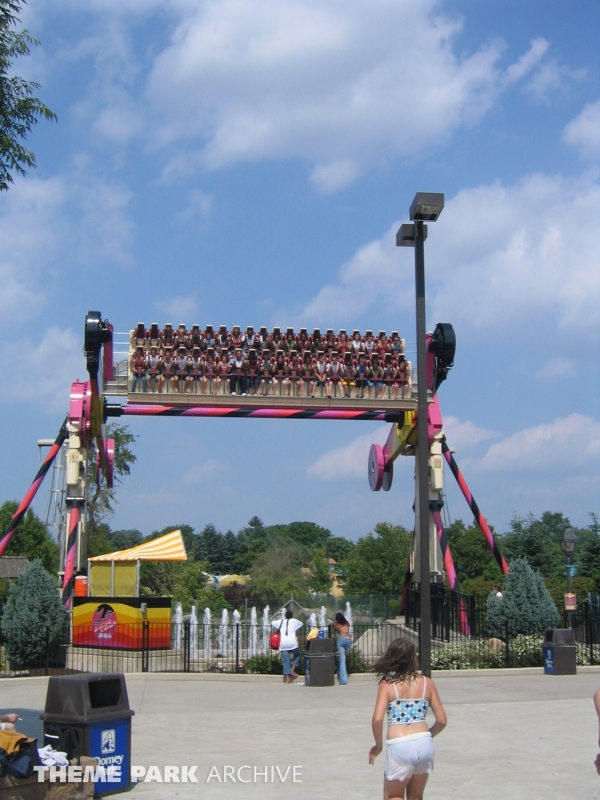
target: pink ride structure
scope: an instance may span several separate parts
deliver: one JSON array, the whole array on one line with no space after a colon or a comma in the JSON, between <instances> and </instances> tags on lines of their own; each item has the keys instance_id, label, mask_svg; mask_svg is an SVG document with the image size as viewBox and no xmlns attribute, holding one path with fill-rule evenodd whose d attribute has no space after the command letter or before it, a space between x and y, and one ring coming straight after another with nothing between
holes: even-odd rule
<instances>
[{"instance_id":1,"label":"pink ride structure","mask_svg":"<svg viewBox=\"0 0 600 800\"><path fill-rule=\"evenodd\" d=\"M194 375L193 355L177 377L182 387L192 385L192 391L143 392L144 403L140 404L132 381L135 365L158 351L140 324L131 334L125 382L119 380L119 370L113 363L113 327L99 312L89 311L85 321L84 349L89 380L72 383L69 411L57 437L0 542L1 558L63 443L67 443L66 489L67 521L61 550L63 601L70 607L74 592L75 574L83 574L87 567L86 510L89 452L96 452L96 480L113 487L114 441L105 437L105 423L109 417L146 416L248 417L283 419L335 419L391 422L391 427L385 446L372 445L367 466L370 489L389 491L393 478L393 462L400 456L416 456L417 432L417 406L410 379L401 381L397 392L391 382L372 380L365 398L365 376L346 359L347 368L329 379L326 394L309 391L307 370L317 371L315 365L329 345L330 363L337 364L335 347L346 340L329 330L326 335L309 337L303 328L298 336L288 329L291 352L285 367L281 367L275 355L269 373L280 386L293 383L278 394L257 388L261 380L268 382L267 372L243 367L254 391L232 395L209 390L198 392L187 376L202 377L201 366ZM430 579L440 583L446 573L452 591L460 590L442 519L444 484L443 459L447 461L503 573L509 569L446 443L437 391L453 365L456 339L451 325L441 322L427 338L427 359L426 364L428 396ZM417 540L413 539L404 596L412 580L420 581ZM312 348L313 360L302 373L296 371L294 353L303 344ZM377 340L383 353L385 339L404 352L404 343L393 333L388 341L381 331ZM190 332L180 325L180 339L185 334L193 351L194 338L203 334L195 324ZM372 356L368 372L372 378L385 373L378 371L379 362ZM232 359L236 359L238 328L233 329ZM369 331L363 341L365 350L373 346L374 335ZM237 380L235 360L224 380ZM110 396L126 396L125 404L106 402ZM469 634L465 613L460 619L464 634ZM139 345L141 331L147 340ZM230 335L221 325L220 335ZM358 355L358 365L366 360ZM307 386L297 386L302 379ZM158 330L154 324L148 332ZM319 378L311 378L318 386Z\"/></svg>"}]
</instances>

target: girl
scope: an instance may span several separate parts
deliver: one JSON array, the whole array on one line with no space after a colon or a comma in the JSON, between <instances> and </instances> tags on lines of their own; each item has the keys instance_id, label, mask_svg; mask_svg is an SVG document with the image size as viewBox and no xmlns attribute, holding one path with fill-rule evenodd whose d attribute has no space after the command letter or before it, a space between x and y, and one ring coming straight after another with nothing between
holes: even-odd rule
<instances>
[{"instance_id":1,"label":"girl","mask_svg":"<svg viewBox=\"0 0 600 800\"><path fill-rule=\"evenodd\" d=\"M409 639L399 638L391 643L385 655L376 662L375 671L379 679L379 685L372 725L375 742L369 753L369 763L373 764L383 748L383 720L386 715L388 721L384 786L384 800L422 800L427 779L433 768L434 752L432 739L446 727L447 719L436 688L432 680L418 674L417 658L414 646ZM425 720L428 707L432 709L436 720L430 729Z\"/></svg>"},{"instance_id":2,"label":"girl","mask_svg":"<svg viewBox=\"0 0 600 800\"><path fill-rule=\"evenodd\" d=\"M337 647L339 660L338 663L338 678L340 686L348 683L348 676L346 664L346 656L347 652L352 645L352 635L350 631L350 625L348 621L342 613L338 612L335 617L333 625L338 634Z\"/></svg>"}]
</instances>

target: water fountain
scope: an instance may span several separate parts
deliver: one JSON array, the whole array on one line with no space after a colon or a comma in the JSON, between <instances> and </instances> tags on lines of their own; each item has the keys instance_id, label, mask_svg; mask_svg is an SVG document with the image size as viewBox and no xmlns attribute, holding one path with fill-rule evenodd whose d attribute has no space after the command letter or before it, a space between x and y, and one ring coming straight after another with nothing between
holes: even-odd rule
<instances>
[{"instance_id":1,"label":"water fountain","mask_svg":"<svg viewBox=\"0 0 600 800\"><path fill-rule=\"evenodd\" d=\"M203 657L205 661L210 661L212 656L211 627L211 611L208 607L204 609L203 620Z\"/></svg>"},{"instance_id":2,"label":"water fountain","mask_svg":"<svg viewBox=\"0 0 600 800\"><path fill-rule=\"evenodd\" d=\"M233 611L232 618L231 639L233 654L239 656L241 652L241 624L240 626L241 614L237 609Z\"/></svg>"},{"instance_id":3,"label":"water fountain","mask_svg":"<svg viewBox=\"0 0 600 800\"><path fill-rule=\"evenodd\" d=\"M349 628L351 636L353 633L353 621L351 604L348 600L346 603L346 608L345 617L349 624Z\"/></svg>"},{"instance_id":4,"label":"water fountain","mask_svg":"<svg viewBox=\"0 0 600 800\"><path fill-rule=\"evenodd\" d=\"M190 649L191 658L197 659L198 655L198 622L195 605L192 605L189 623Z\"/></svg>"},{"instance_id":5,"label":"water fountain","mask_svg":"<svg viewBox=\"0 0 600 800\"><path fill-rule=\"evenodd\" d=\"M326 607L321 605L319 616L319 630L326 630L328 626L327 627L326 612Z\"/></svg>"},{"instance_id":6,"label":"water fountain","mask_svg":"<svg viewBox=\"0 0 600 800\"><path fill-rule=\"evenodd\" d=\"M309 617L308 620L308 629L309 631L317 627L317 620L316 613L312 612Z\"/></svg>"},{"instance_id":7,"label":"water fountain","mask_svg":"<svg viewBox=\"0 0 600 800\"><path fill-rule=\"evenodd\" d=\"M267 605L263 610L261 630L261 641L260 652L264 655L268 654L269 650L269 642L271 631L271 626L269 618L270 607Z\"/></svg>"},{"instance_id":8,"label":"water fountain","mask_svg":"<svg viewBox=\"0 0 600 800\"><path fill-rule=\"evenodd\" d=\"M224 658L226 658L229 652L230 639L230 635L228 627L229 614L227 609L223 609L217 637L219 654Z\"/></svg>"},{"instance_id":9,"label":"water fountain","mask_svg":"<svg viewBox=\"0 0 600 800\"><path fill-rule=\"evenodd\" d=\"M248 650L249 657L252 657L258 654L258 642L257 619L256 607L251 607L250 626Z\"/></svg>"},{"instance_id":10,"label":"water fountain","mask_svg":"<svg viewBox=\"0 0 600 800\"><path fill-rule=\"evenodd\" d=\"M175 608L174 629L174 649L178 651L182 649L182 621L183 617L182 610L182 603L177 603Z\"/></svg>"}]
</instances>

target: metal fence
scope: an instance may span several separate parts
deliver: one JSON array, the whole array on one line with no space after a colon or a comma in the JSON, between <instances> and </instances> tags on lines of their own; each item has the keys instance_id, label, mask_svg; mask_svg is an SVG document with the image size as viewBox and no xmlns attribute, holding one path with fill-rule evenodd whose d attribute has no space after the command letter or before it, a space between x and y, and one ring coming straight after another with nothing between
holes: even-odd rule
<instances>
[{"instance_id":1,"label":"metal fence","mask_svg":"<svg viewBox=\"0 0 600 800\"><path fill-rule=\"evenodd\" d=\"M266 674L282 674L281 653L270 648L269 639L272 630L269 623L252 624L243 617L227 624L182 621L163 624L148 622L115 625L110 629L92 625L66 626L58 631L46 626L35 637L31 631L19 631L0 643L0 677L59 674L81 672L196 672ZM487 609L485 600L440 589L432 591L432 668L451 669L542 666L542 635L490 637L487 632ZM368 672L393 640L401 636L410 638L418 649L420 633L419 591L412 587L408 594L404 619L397 616L372 618L371 614L393 604L373 596L352 608L359 620L353 623L353 646L348 655L349 672ZM572 615L578 665L600 664L600 608L586 599ZM308 619L297 635L301 651L305 651L309 624ZM336 635L328 623L324 628L328 636ZM326 618L332 618L333 607Z\"/></svg>"}]
</instances>

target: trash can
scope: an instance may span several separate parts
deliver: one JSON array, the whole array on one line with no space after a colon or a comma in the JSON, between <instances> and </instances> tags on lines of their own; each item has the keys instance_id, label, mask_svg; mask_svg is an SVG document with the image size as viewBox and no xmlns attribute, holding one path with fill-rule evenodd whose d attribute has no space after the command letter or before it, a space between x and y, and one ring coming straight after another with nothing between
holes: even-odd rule
<instances>
[{"instance_id":1,"label":"trash can","mask_svg":"<svg viewBox=\"0 0 600 800\"><path fill-rule=\"evenodd\" d=\"M558 675L572 675L576 674L576 648L572 629L552 629L546 631L543 647L544 673Z\"/></svg>"},{"instance_id":2,"label":"trash can","mask_svg":"<svg viewBox=\"0 0 600 800\"><path fill-rule=\"evenodd\" d=\"M335 662L335 657L333 647L333 640L329 638L315 638L310 641L310 648L305 651L305 684L308 686L325 687L334 685Z\"/></svg>"},{"instance_id":3,"label":"trash can","mask_svg":"<svg viewBox=\"0 0 600 800\"><path fill-rule=\"evenodd\" d=\"M54 749L66 752L69 759L78 756L90 756L96 758L98 765L104 767L106 775L99 774L95 786L95 795L106 795L128 790L130 786L131 758L131 718L135 713L129 706L125 676L121 674L88 674L66 676L50 676L48 685L45 710L39 717L44 723L44 745L51 744ZM111 780L107 780L109 768L113 768L110 775Z\"/></svg>"}]
</instances>

